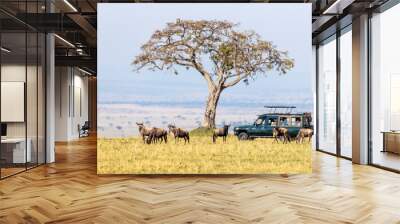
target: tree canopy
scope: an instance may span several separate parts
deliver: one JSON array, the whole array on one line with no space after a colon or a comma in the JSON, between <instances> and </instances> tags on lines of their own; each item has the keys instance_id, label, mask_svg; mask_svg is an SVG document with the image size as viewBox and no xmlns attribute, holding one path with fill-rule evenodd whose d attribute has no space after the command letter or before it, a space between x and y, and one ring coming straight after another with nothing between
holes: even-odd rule
<instances>
[{"instance_id":1,"label":"tree canopy","mask_svg":"<svg viewBox=\"0 0 400 224\"><path fill-rule=\"evenodd\" d=\"M264 74L270 70L275 69L279 72L284 74L294 66L294 60L288 57L287 52L278 50L271 42L262 40L260 36L253 31L238 31L234 29L239 25L227 21L207 20L200 20L198 21L177 19L175 22L169 22L163 30L156 30L147 43L141 47L141 52L132 63L137 66L137 70L147 67L151 70L172 70L178 75L178 71L175 66L182 66L195 69L206 79L208 84L215 87L219 84L223 89L232 86L243 80L247 82L249 78L254 78L259 74ZM207 58L214 68L207 69L204 62Z\"/></svg>"}]
</instances>

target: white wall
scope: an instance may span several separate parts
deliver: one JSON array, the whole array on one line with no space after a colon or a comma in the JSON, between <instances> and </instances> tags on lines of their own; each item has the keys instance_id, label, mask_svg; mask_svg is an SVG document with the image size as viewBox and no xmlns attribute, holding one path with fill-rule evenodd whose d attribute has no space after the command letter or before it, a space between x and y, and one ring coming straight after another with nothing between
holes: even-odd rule
<instances>
[{"instance_id":1,"label":"white wall","mask_svg":"<svg viewBox=\"0 0 400 224\"><path fill-rule=\"evenodd\" d=\"M74 100L75 101L71 104L73 105L72 112L71 127L72 127L71 131L71 135L77 137L79 135L77 126L79 125L77 124L83 125L85 121L88 121L88 77L84 77L79 74L81 74L80 72L77 76L75 72L74 78L73 87L74 93L73 91L74 96L72 96Z\"/></svg>"},{"instance_id":2,"label":"white wall","mask_svg":"<svg viewBox=\"0 0 400 224\"><path fill-rule=\"evenodd\" d=\"M26 82L25 78L27 70L28 74L27 102L27 107L30 107L27 112L28 128L28 138L30 133L30 129L36 131L36 124L37 118L36 113L32 113L33 109L35 112L37 105L36 80L32 79L31 74L36 74L36 67L32 66L28 66L15 64L6 64L1 66L1 76L2 74L1 81L4 82L11 82L15 81L27 83ZM7 122L7 133L8 137L25 137L25 122ZM8 108L2 108L2 110L6 110ZM28 88L33 86L35 88ZM35 131L35 136L37 135Z\"/></svg>"},{"instance_id":3,"label":"white wall","mask_svg":"<svg viewBox=\"0 0 400 224\"><path fill-rule=\"evenodd\" d=\"M69 87L71 82L70 79L69 68L65 67L56 67L55 70L55 141L68 141L69 124L68 126L69 108Z\"/></svg>"},{"instance_id":4,"label":"white wall","mask_svg":"<svg viewBox=\"0 0 400 224\"><path fill-rule=\"evenodd\" d=\"M76 68L68 67L56 67L56 76L55 107L55 122L56 126L55 137L55 141L68 141L76 139L79 137L78 129L78 125L83 125L88 119L88 77L86 76Z\"/></svg>"},{"instance_id":5,"label":"white wall","mask_svg":"<svg viewBox=\"0 0 400 224\"><path fill-rule=\"evenodd\" d=\"M16 81L25 82L26 69L25 65L11 64L7 65L2 65L1 68L1 81ZM7 136L10 137L25 137L25 122L11 122L7 123ZM6 108L1 108L2 110L6 110Z\"/></svg>"}]
</instances>

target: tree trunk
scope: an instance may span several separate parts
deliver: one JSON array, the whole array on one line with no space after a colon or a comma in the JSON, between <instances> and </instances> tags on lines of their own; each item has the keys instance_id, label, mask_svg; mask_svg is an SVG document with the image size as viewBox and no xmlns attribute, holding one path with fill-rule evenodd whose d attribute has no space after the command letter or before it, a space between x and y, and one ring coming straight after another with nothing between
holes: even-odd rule
<instances>
[{"instance_id":1,"label":"tree trunk","mask_svg":"<svg viewBox=\"0 0 400 224\"><path fill-rule=\"evenodd\" d=\"M216 110L220 95L222 91L222 88L218 87L220 88L217 88L209 89L209 93L206 105L206 108L204 116L203 126L207 128L215 128L215 124Z\"/></svg>"}]
</instances>

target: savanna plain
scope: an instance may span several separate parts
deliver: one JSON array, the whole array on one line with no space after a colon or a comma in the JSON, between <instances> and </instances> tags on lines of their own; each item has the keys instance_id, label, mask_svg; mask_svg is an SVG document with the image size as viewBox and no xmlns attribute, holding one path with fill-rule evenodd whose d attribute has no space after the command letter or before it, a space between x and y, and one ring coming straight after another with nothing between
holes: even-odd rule
<instances>
[{"instance_id":1,"label":"savanna plain","mask_svg":"<svg viewBox=\"0 0 400 224\"><path fill-rule=\"evenodd\" d=\"M167 143L145 144L140 137L112 138L98 138L97 170L98 174L277 174L285 173L289 174L298 173L311 173L311 145L307 142L298 144L293 141L287 144L277 143L271 138L258 139L247 141L239 141L234 135L229 135L225 143L220 137L214 144L210 136L191 136L190 143L184 143L183 140L176 142L171 137Z\"/></svg>"}]
</instances>

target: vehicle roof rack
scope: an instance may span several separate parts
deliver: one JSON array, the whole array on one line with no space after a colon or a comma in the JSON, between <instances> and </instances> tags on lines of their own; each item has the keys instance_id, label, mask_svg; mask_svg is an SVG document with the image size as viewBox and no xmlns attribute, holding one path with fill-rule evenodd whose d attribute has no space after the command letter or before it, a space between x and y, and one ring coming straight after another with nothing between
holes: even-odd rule
<instances>
[{"instance_id":1,"label":"vehicle roof rack","mask_svg":"<svg viewBox=\"0 0 400 224\"><path fill-rule=\"evenodd\" d=\"M291 114L296 108L296 106L280 105L265 105L264 107L268 109L268 113L270 114L274 113L285 114Z\"/></svg>"}]
</instances>

